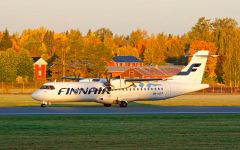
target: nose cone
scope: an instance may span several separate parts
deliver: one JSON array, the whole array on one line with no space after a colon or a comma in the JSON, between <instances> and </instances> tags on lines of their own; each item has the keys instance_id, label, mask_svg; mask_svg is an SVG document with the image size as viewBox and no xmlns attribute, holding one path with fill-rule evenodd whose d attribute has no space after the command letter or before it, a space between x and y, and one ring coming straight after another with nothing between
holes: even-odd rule
<instances>
[{"instance_id":1,"label":"nose cone","mask_svg":"<svg viewBox=\"0 0 240 150\"><path fill-rule=\"evenodd\" d=\"M33 93L32 94L32 99L39 101L42 101L43 99L43 97L40 91L38 90Z\"/></svg>"}]
</instances>

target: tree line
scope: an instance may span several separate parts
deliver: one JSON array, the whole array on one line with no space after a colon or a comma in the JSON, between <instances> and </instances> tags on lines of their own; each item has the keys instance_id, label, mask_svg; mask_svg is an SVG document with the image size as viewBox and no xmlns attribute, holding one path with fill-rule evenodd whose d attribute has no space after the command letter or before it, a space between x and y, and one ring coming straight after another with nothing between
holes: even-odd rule
<instances>
[{"instance_id":1,"label":"tree line","mask_svg":"<svg viewBox=\"0 0 240 150\"><path fill-rule=\"evenodd\" d=\"M219 54L220 58L209 58L205 72L204 77L205 82L211 83L216 82L222 83L236 87L239 86L240 76L240 29L235 19L229 18L217 18L212 20L201 17L188 33L181 35L175 35L163 33L153 34L148 34L147 31L139 29L133 31L128 35L122 35L114 34L109 28L101 28L95 31L89 30L85 36L78 30L72 29L65 32L59 33L47 29L42 27L35 29L27 29L20 33L9 34L8 30L0 32L0 81L5 82L12 82L20 78L27 81L33 80L33 63L31 57L42 56L48 63L48 76L50 80L59 79L64 75L88 77L103 77L106 71L106 65L115 55L131 55L136 57L143 61L145 65L163 65L169 62L180 65L186 65L187 61L186 54L192 55L197 50L206 49L210 51L210 54Z\"/></svg>"}]
</instances>

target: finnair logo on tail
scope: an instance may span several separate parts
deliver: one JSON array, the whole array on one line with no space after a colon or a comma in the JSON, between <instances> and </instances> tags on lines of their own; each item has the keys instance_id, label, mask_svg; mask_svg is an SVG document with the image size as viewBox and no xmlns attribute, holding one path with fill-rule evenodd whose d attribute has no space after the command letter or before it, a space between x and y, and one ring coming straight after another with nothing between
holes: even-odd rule
<instances>
[{"instance_id":1,"label":"finnair logo on tail","mask_svg":"<svg viewBox=\"0 0 240 150\"><path fill-rule=\"evenodd\" d=\"M105 94L110 94L109 90L105 87L105 88L100 87L100 88L93 87L91 88L63 88L59 89L58 94L59 95L66 94L64 95L69 95L74 94L76 95L85 94L83 95L88 94L102 94L107 93Z\"/></svg>"},{"instance_id":2,"label":"finnair logo on tail","mask_svg":"<svg viewBox=\"0 0 240 150\"><path fill-rule=\"evenodd\" d=\"M196 64L192 64L189 68L188 70L183 72L183 71L180 72L176 75L188 75L192 72L198 71L197 70L197 68L201 66L201 63L194 63Z\"/></svg>"}]
</instances>

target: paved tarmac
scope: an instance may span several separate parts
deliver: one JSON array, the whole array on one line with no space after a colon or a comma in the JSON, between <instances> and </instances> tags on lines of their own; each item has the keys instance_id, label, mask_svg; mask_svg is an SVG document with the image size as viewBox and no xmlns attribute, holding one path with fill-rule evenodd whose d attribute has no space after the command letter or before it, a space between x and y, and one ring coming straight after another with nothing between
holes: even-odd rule
<instances>
[{"instance_id":1,"label":"paved tarmac","mask_svg":"<svg viewBox=\"0 0 240 150\"><path fill-rule=\"evenodd\" d=\"M145 114L240 114L240 106L205 106L201 107L195 106L168 106L170 107L162 106L157 106L141 105L139 106L130 106L126 108L114 107L91 106L67 107L47 107L43 108L39 107L10 107L8 108L4 107L0 108L0 115L69 115L73 114L77 115L92 114L125 114L140 114L138 115Z\"/></svg>"}]
</instances>

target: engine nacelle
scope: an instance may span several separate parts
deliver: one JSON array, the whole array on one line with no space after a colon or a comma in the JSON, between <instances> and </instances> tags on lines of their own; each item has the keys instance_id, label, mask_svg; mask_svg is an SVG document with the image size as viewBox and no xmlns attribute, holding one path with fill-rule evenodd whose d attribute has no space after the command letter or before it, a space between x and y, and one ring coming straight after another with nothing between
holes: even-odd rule
<instances>
[{"instance_id":1,"label":"engine nacelle","mask_svg":"<svg viewBox=\"0 0 240 150\"><path fill-rule=\"evenodd\" d=\"M114 89L125 88L126 88L132 85L132 83L130 82L125 82L125 79L115 79L117 80L113 80L111 81L111 85L112 85Z\"/></svg>"}]
</instances>

